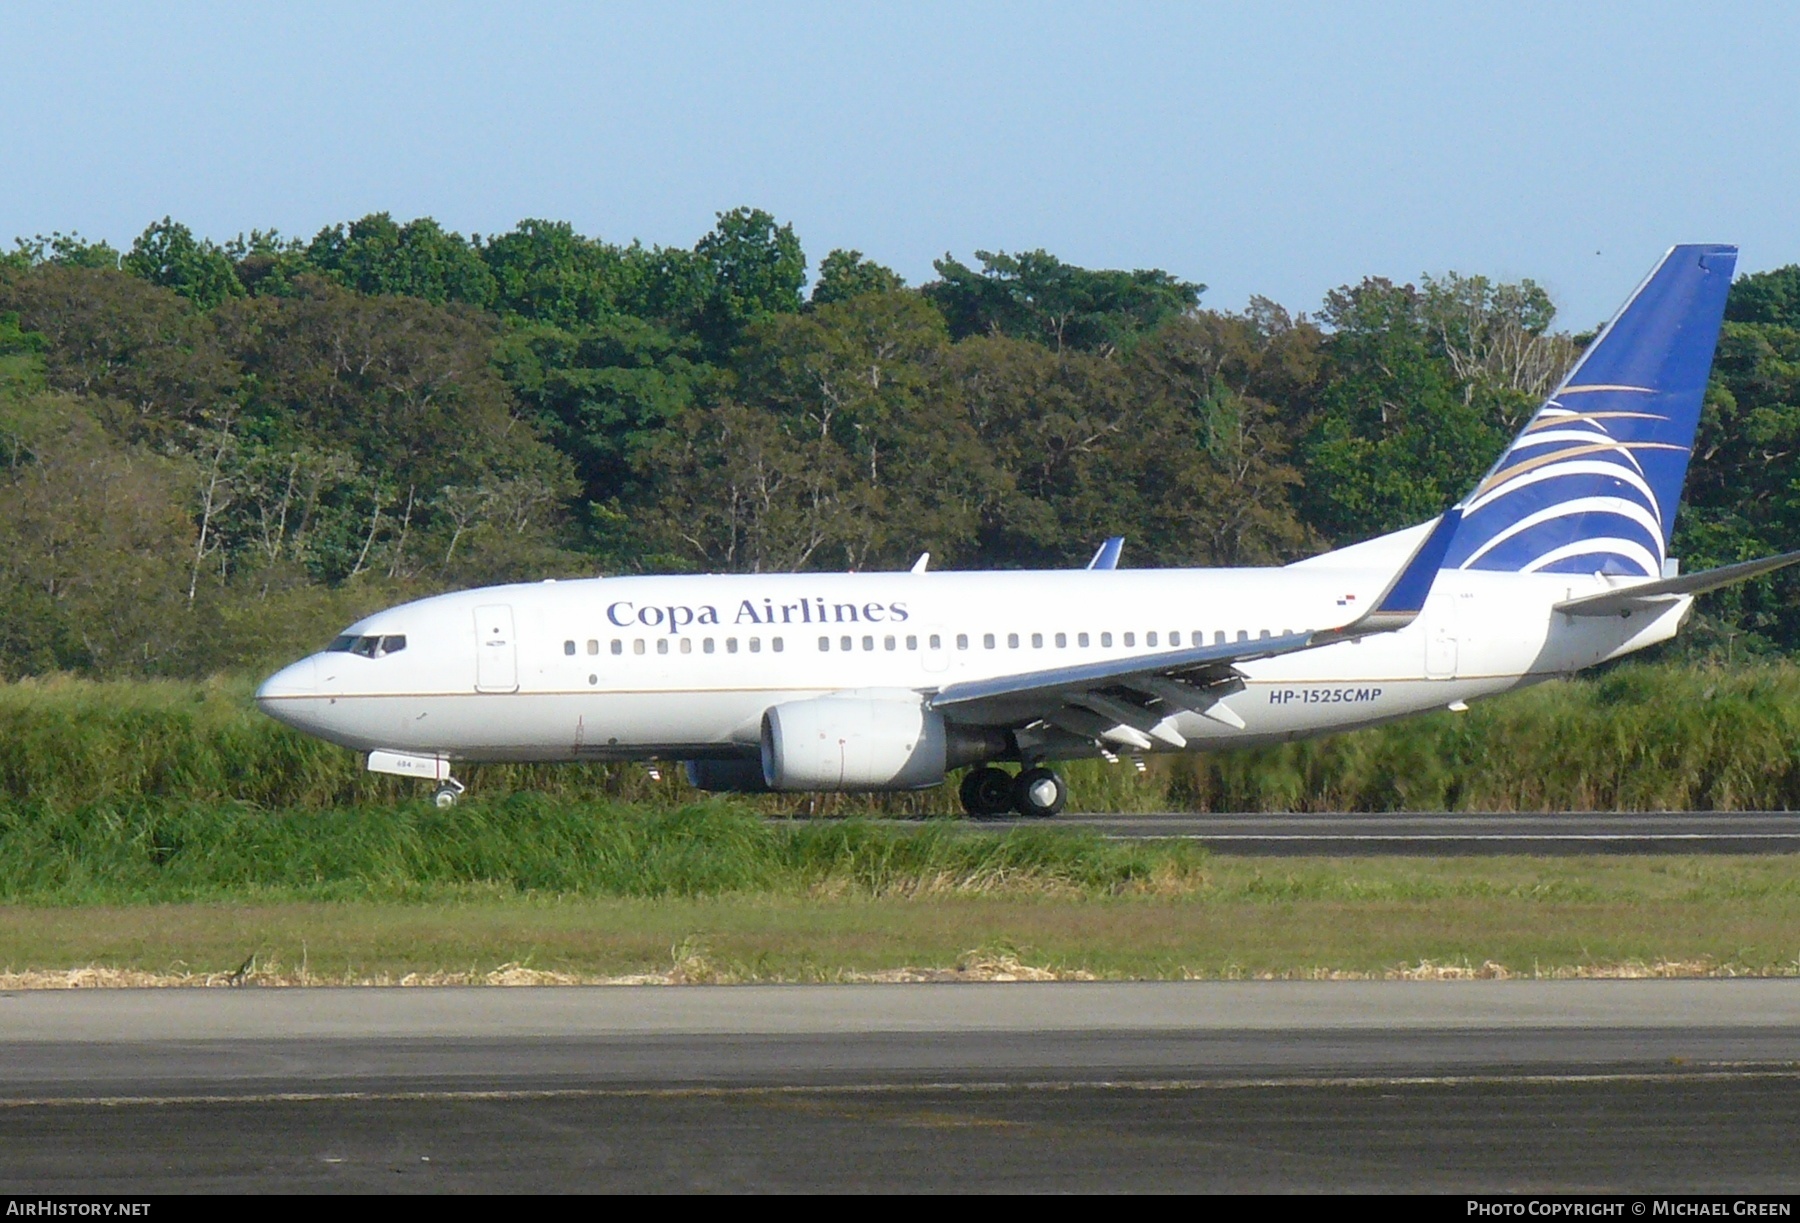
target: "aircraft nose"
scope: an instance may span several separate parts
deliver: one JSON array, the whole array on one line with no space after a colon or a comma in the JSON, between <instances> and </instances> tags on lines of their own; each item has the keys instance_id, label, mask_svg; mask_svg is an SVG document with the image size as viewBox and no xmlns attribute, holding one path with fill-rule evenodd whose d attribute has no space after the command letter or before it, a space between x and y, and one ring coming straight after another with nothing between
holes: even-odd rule
<instances>
[{"instance_id":1,"label":"aircraft nose","mask_svg":"<svg viewBox=\"0 0 1800 1223\"><path fill-rule=\"evenodd\" d=\"M285 705L291 698L311 696L318 694L317 657L308 657L279 671L264 681L255 694L256 702L265 714L287 722Z\"/></svg>"}]
</instances>

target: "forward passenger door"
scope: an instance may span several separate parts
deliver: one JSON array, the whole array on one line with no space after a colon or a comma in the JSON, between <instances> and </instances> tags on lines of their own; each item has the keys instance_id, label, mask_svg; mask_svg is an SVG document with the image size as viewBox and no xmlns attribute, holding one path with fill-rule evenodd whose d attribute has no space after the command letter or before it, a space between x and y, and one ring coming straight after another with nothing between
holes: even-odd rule
<instances>
[{"instance_id":1,"label":"forward passenger door","mask_svg":"<svg viewBox=\"0 0 1800 1223\"><path fill-rule=\"evenodd\" d=\"M475 621L477 664L476 691L486 693L515 693L519 686L513 610L509 605L491 605L475 609Z\"/></svg>"}]
</instances>

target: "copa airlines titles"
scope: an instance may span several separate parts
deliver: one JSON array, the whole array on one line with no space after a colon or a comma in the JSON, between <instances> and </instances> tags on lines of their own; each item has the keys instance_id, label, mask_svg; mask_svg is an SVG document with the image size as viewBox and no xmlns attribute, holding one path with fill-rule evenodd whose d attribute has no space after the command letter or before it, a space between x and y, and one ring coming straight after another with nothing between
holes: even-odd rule
<instances>
[{"instance_id":1,"label":"copa airlines titles","mask_svg":"<svg viewBox=\"0 0 1800 1223\"><path fill-rule=\"evenodd\" d=\"M741 599L730 622L734 625L792 625L870 623L902 623L910 618L905 602L827 602L824 598L813 597L779 603L769 599ZM607 620L617 627L659 629L673 635L691 626L716 626L726 623L715 605L641 605L631 601L615 601L606 608Z\"/></svg>"}]
</instances>

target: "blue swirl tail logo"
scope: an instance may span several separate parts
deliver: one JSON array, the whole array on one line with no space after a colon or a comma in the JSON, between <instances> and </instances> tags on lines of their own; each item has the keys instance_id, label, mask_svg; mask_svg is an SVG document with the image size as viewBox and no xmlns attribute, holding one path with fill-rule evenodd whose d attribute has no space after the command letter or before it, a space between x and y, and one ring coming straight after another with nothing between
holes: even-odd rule
<instances>
[{"instance_id":1,"label":"blue swirl tail logo","mask_svg":"<svg viewBox=\"0 0 1800 1223\"><path fill-rule=\"evenodd\" d=\"M1463 518L1443 562L1443 568L1657 577L1662 574L1737 254L1731 245L1691 245L1672 248L1599 335L1506 451L1460 505Z\"/></svg>"}]
</instances>

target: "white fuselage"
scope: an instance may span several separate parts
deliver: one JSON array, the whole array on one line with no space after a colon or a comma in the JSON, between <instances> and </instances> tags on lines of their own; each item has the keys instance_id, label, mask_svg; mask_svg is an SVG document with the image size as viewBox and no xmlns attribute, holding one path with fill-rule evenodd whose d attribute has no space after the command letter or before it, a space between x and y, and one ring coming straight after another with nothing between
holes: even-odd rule
<instances>
[{"instance_id":1,"label":"white fuselage","mask_svg":"<svg viewBox=\"0 0 1800 1223\"><path fill-rule=\"evenodd\" d=\"M316 654L274 675L258 694L263 708L283 721L348 747L476 761L726 757L755 752L763 713L773 705L850 690L929 694L952 683L1345 624L1378 597L1393 568L1300 567L1251 569L626 577L501 586L440 596L385 610L345 630L348 634L405 636L404 648L381 657L341 651ZM1177 727L1195 750L1244 746L1352 728L1470 700L1577 670L1672 637L1691 601L1626 617L1572 617L1551 611L1560 600L1608 589L1600 577L1444 570L1418 620L1403 630L1239 665L1247 686L1225 702L1245 725L1182 712Z\"/></svg>"}]
</instances>

